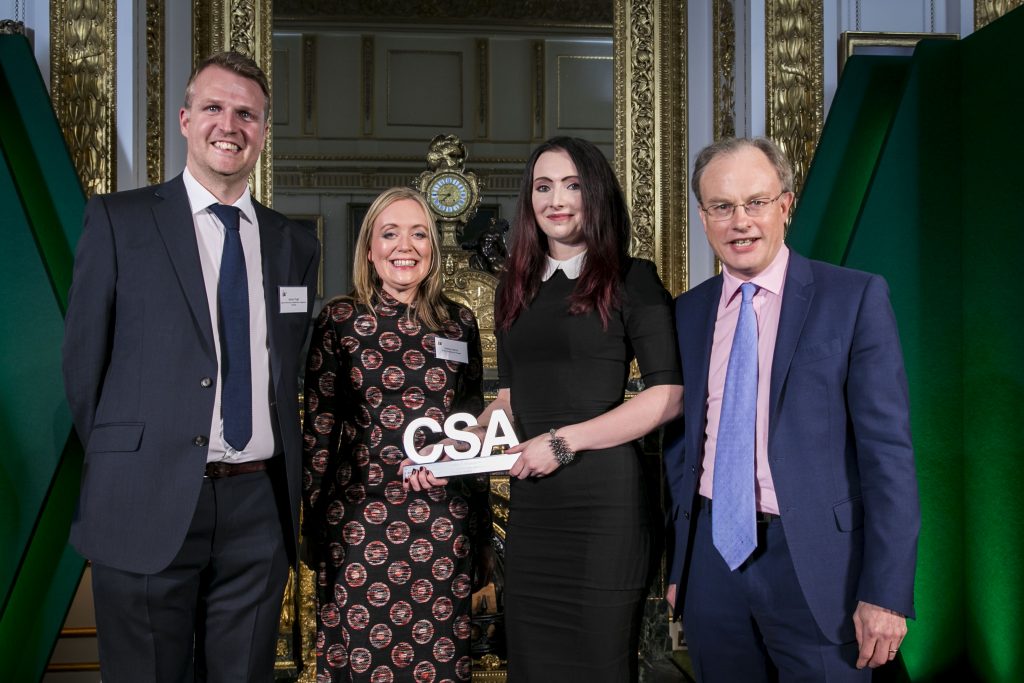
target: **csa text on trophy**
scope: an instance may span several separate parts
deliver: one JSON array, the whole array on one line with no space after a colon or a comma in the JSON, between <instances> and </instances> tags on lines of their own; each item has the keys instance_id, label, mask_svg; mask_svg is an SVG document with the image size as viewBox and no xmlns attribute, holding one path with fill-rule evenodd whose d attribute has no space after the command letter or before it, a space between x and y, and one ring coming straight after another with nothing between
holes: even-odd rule
<instances>
[{"instance_id":1,"label":"csa text on trophy","mask_svg":"<svg viewBox=\"0 0 1024 683\"><path fill-rule=\"evenodd\" d=\"M412 420L407 426L403 436L404 453L416 464L406 466L403 470L403 477L407 479L418 469L426 468L436 477L441 478L489 472L508 471L520 454L493 453L495 448L515 446L519 444L510 420L503 410L496 409L491 414L482 443L478 435L466 429L477 426L476 418L470 413L454 413L446 419L443 426L430 417L422 417ZM419 452L415 446L416 435L421 428L437 434L442 433L455 443L446 445L435 444ZM443 452L450 460L439 461Z\"/></svg>"}]
</instances>

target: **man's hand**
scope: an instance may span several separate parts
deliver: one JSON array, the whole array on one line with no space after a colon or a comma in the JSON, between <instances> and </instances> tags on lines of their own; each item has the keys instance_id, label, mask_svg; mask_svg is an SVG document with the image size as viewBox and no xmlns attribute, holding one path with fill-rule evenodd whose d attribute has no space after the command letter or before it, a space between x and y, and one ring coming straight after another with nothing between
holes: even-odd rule
<instances>
[{"instance_id":1,"label":"man's hand","mask_svg":"<svg viewBox=\"0 0 1024 683\"><path fill-rule=\"evenodd\" d=\"M860 601L853 616L857 641L859 646L859 655L856 665L859 670L865 667L876 668L894 659L899 648L907 632L906 619L902 614L868 603Z\"/></svg>"},{"instance_id":2,"label":"man's hand","mask_svg":"<svg viewBox=\"0 0 1024 683\"><path fill-rule=\"evenodd\" d=\"M666 591L665 598L669 605L670 610L674 611L676 602L677 584L669 584Z\"/></svg>"}]
</instances>

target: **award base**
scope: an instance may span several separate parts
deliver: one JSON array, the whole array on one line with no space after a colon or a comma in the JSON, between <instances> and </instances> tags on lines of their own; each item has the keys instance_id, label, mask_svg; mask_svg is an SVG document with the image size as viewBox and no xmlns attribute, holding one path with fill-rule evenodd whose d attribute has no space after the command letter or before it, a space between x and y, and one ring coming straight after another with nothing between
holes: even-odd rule
<instances>
[{"instance_id":1,"label":"award base","mask_svg":"<svg viewBox=\"0 0 1024 683\"><path fill-rule=\"evenodd\" d=\"M518 458L520 454L502 454L483 457L476 457L460 460L443 461L424 464L417 464L405 466L403 470L403 478L408 479L412 473L420 469L428 469L436 478L447 478L471 474L477 474L491 472L503 472L509 470Z\"/></svg>"}]
</instances>

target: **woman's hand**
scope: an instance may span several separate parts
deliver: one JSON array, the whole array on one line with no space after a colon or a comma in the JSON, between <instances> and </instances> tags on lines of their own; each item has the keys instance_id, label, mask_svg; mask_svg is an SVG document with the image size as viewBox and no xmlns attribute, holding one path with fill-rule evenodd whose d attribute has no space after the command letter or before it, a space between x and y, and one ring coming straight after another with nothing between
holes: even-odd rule
<instances>
[{"instance_id":1,"label":"woman's hand","mask_svg":"<svg viewBox=\"0 0 1024 683\"><path fill-rule=\"evenodd\" d=\"M508 449L505 453L512 454L518 453L519 457L509 470L509 475L521 479L529 477L543 477L555 471L559 466L550 445L550 437L548 433L544 433Z\"/></svg>"},{"instance_id":2,"label":"woman's hand","mask_svg":"<svg viewBox=\"0 0 1024 683\"><path fill-rule=\"evenodd\" d=\"M426 467L420 467L407 479L403 479L403 489L408 490L422 491L437 486L444 486L448 483L449 479L435 477ZM425 447L419 451L422 456L435 446L442 448L449 445L454 445L460 451L468 450L469 446L466 442L458 441L450 438L446 438L432 445ZM398 469L400 475L404 475L404 467L409 466L414 466L418 464L407 458L400 463ZM450 461L452 459L442 451L442 455L436 462Z\"/></svg>"},{"instance_id":3,"label":"woman's hand","mask_svg":"<svg viewBox=\"0 0 1024 683\"><path fill-rule=\"evenodd\" d=\"M403 479L403 486L404 490L424 491L434 487L444 486L448 483L448 479L435 477L425 466L420 466L407 478ZM404 459L399 466L399 473L404 475L404 467L409 466L418 466L410 459ZM441 460L449 459L446 456L442 456Z\"/></svg>"}]
</instances>

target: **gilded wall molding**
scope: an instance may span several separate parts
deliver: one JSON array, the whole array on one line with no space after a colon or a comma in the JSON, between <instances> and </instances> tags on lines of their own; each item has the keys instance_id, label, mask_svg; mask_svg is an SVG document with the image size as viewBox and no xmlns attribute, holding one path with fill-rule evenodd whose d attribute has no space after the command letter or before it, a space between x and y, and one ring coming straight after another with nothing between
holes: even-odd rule
<instances>
[{"instance_id":1,"label":"gilded wall molding","mask_svg":"<svg viewBox=\"0 0 1024 683\"><path fill-rule=\"evenodd\" d=\"M477 63L477 91L476 136L480 139L486 139L489 133L490 69L489 39L477 39L476 43Z\"/></svg>"},{"instance_id":2,"label":"gilded wall molding","mask_svg":"<svg viewBox=\"0 0 1024 683\"><path fill-rule=\"evenodd\" d=\"M629 49L627 57L630 70L629 89L627 93L632 111L628 133L629 145L627 160L628 165L632 227L631 254L641 258L654 259L654 251L656 167L654 134L655 130L656 83L654 3L647 0L635 0L629 3Z\"/></svg>"},{"instance_id":3,"label":"gilded wall molding","mask_svg":"<svg viewBox=\"0 0 1024 683\"><path fill-rule=\"evenodd\" d=\"M317 136L318 121L316 104L318 100L317 85L317 34L303 34L302 39L302 62L301 66L302 80L302 135Z\"/></svg>"},{"instance_id":4,"label":"gilded wall molding","mask_svg":"<svg viewBox=\"0 0 1024 683\"><path fill-rule=\"evenodd\" d=\"M736 31L732 0L714 0L712 11L713 41L713 102L714 110L713 133L714 139L718 140L735 136L735 103Z\"/></svg>"},{"instance_id":5,"label":"gilded wall molding","mask_svg":"<svg viewBox=\"0 0 1024 683\"><path fill-rule=\"evenodd\" d=\"M375 66L375 45L374 36L368 34L361 37L361 97L360 110L362 114L362 135L367 136L373 136L374 128Z\"/></svg>"},{"instance_id":6,"label":"gilded wall molding","mask_svg":"<svg viewBox=\"0 0 1024 683\"><path fill-rule=\"evenodd\" d=\"M116 190L116 0L50 0L51 98L72 158L87 197Z\"/></svg>"},{"instance_id":7,"label":"gilded wall molding","mask_svg":"<svg viewBox=\"0 0 1024 683\"><path fill-rule=\"evenodd\" d=\"M443 2L423 2L419 0L390 0L386 3L374 0L276 0L274 11L278 19L311 19L344 22L361 22L400 19L412 23L431 21L449 24L467 22L544 25L609 25L612 19L612 6L605 0L560 0L556 2L543 2L516 0L461 0L455 5Z\"/></svg>"},{"instance_id":8,"label":"gilded wall molding","mask_svg":"<svg viewBox=\"0 0 1024 683\"><path fill-rule=\"evenodd\" d=\"M272 54L272 0L193 0L192 30L193 34L193 66L211 53L226 50L234 50L252 57L266 73L273 91ZM264 148L250 182L253 194L260 202L268 206L272 204L273 170L273 140L272 125L267 134Z\"/></svg>"},{"instance_id":9,"label":"gilded wall molding","mask_svg":"<svg viewBox=\"0 0 1024 683\"><path fill-rule=\"evenodd\" d=\"M633 222L632 255L655 261L666 286L673 294L683 291L688 285L687 248L687 170L686 3L660 3L649 0L615 2L613 71L615 109L614 154L616 171L623 185Z\"/></svg>"},{"instance_id":10,"label":"gilded wall molding","mask_svg":"<svg viewBox=\"0 0 1024 683\"><path fill-rule=\"evenodd\" d=\"M823 43L823 5L815 0L777 0L766 4L766 79L767 135L779 144L793 164L795 190L799 193L808 170L821 132L824 116Z\"/></svg>"},{"instance_id":11,"label":"gilded wall molding","mask_svg":"<svg viewBox=\"0 0 1024 683\"><path fill-rule=\"evenodd\" d=\"M146 154L147 182L151 184L162 183L164 175L164 129L165 105L165 0L147 0L146 5Z\"/></svg>"},{"instance_id":12,"label":"gilded wall molding","mask_svg":"<svg viewBox=\"0 0 1024 683\"><path fill-rule=\"evenodd\" d=\"M385 169L368 170L364 167L316 167L287 165L278 158L275 170L274 186L280 191L292 193L305 190L321 193L364 193L381 191L390 187L407 185L422 171L422 161L419 166L389 167ZM474 166L474 170L490 193L514 197L518 192L522 176L523 160L516 167L505 169L487 169Z\"/></svg>"},{"instance_id":13,"label":"gilded wall molding","mask_svg":"<svg viewBox=\"0 0 1024 683\"><path fill-rule=\"evenodd\" d=\"M1024 5L1024 0L975 0L974 7L974 30L977 31L1012 10Z\"/></svg>"},{"instance_id":14,"label":"gilded wall molding","mask_svg":"<svg viewBox=\"0 0 1024 683\"><path fill-rule=\"evenodd\" d=\"M545 123L545 85L546 75L545 70L546 62L544 41L538 40L532 42L531 46L533 79L531 109L531 140L538 141L544 139Z\"/></svg>"}]
</instances>

